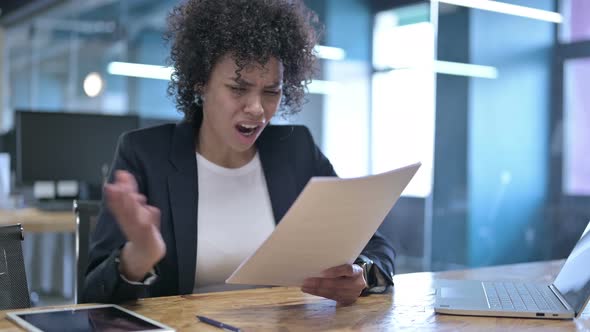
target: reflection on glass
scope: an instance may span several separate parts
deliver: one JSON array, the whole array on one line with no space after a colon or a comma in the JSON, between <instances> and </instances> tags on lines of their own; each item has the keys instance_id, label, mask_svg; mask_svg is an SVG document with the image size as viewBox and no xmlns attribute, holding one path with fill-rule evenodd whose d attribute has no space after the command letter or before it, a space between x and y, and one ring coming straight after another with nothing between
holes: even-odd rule
<instances>
[{"instance_id":1,"label":"reflection on glass","mask_svg":"<svg viewBox=\"0 0 590 332\"><path fill-rule=\"evenodd\" d=\"M563 192L568 195L590 195L590 154L588 153L587 146L590 141L590 112L588 112L588 105L590 105L590 96L587 92L587 87L590 83L590 58L567 60L564 67L564 138L563 175Z\"/></svg>"},{"instance_id":2,"label":"reflection on glass","mask_svg":"<svg viewBox=\"0 0 590 332\"><path fill-rule=\"evenodd\" d=\"M434 140L434 124L435 109L434 100L435 76L433 71L420 65L432 63L434 56L434 32L432 24L428 22L428 5L417 5L379 13L376 17L374 32L374 41L373 64L378 71L373 77L371 148L372 173L380 173L418 161L422 162L422 167L404 192L405 196L427 197L431 192Z\"/></svg>"},{"instance_id":3,"label":"reflection on glass","mask_svg":"<svg viewBox=\"0 0 590 332\"><path fill-rule=\"evenodd\" d=\"M590 1L584 0L562 0L560 10L564 18L564 23L560 25L560 38L562 42L573 42L585 40L590 40L590 20L587 19L590 15Z\"/></svg>"},{"instance_id":4,"label":"reflection on glass","mask_svg":"<svg viewBox=\"0 0 590 332\"><path fill-rule=\"evenodd\" d=\"M166 15L176 3L170 0L159 1L63 1L21 21L6 26L4 32L4 63L5 73L2 85L6 112L0 112L0 131L10 130L13 125L13 110L22 109L118 114L135 113L148 118L165 118L176 121L179 117L172 100L166 97L167 82L110 75L106 70L109 63L116 61L143 63L163 66L169 52L167 46L162 41L162 33L166 25ZM100 87L84 79L92 71L102 76Z\"/></svg>"},{"instance_id":5,"label":"reflection on glass","mask_svg":"<svg viewBox=\"0 0 590 332\"><path fill-rule=\"evenodd\" d=\"M590 223L568 258L565 264L553 284L565 298L568 303L572 306L576 313L580 311L590 295L590 269L587 268L590 264Z\"/></svg>"},{"instance_id":6,"label":"reflection on glass","mask_svg":"<svg viewBox=\"0 0 590 332\"><path fill-rule=\"evenodd\" d=\"M102 308L85 308L70 310L24 314L20 314L19 317L30 324L43 331L51 332L66 331L76 332L89 331L138 331L161 330L160 327L128 313L113 307L104 307Z\"/></svg>"}]
</instances>

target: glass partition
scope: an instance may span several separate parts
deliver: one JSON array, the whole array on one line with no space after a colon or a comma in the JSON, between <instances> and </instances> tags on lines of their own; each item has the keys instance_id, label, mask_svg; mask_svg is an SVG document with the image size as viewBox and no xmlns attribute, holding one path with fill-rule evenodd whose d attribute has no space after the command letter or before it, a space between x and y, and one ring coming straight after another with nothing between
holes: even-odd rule
<instances>
[{"instance_id":1,"label":"glass partition","mask_svg":"<svg viewBox=\"0 0 590 332\"><path fill-rule=\"evenodd\" d=\"M320 60L303 111L294 117L272 119L275 124L293 123L306 125L341 177L361 176L385 171L420 160L423 166L380 229L394 243L398 254L398 272L447 269L511 263L565 257L590 216L589 163L585 147L590 120L587 116L588 101L584 93L590 55L590 25L584 19L590 7L584 0L511 0L476 2L457 0L415 0L393 1L367 0L305 0L306 4L317 12L325 30L317 50ZM34 109L125 114L131 113L154 121L181 119L172 100L166 94L168 68L163 68L169 49L162 38L168 13L177 0L97 1L64 1L34 16L4 27L3 42L1 133L12 129L14 109ZM139 75L131 69L134 64L150 66Z\"/></svg>"}]
</instances>

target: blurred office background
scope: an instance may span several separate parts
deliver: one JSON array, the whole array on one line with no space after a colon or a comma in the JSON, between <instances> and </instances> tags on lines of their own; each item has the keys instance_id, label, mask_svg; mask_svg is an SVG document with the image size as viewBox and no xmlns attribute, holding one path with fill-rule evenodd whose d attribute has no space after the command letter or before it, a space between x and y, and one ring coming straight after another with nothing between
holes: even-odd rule
<instances>
[{"instance_id":1,"label":"blurred office background","mask_svg":"<svg viewBox=\"0 0 590 332\"><path fill-rule=\"evenodd\" d=\"M309 88L308 103L298 116L274 119L274 123L301 123L307 125L341 177L371 175L421 160L423 166L380 229L393 241L398 254L398 272L430 271L563 258L568 254L590 218L590 99L584 89L590 82L590 4L584 0L432 0L305 0L326 26L319 48L320 70ZM119 131L181 119L166 91L169 71L163 67L169 50L162 38L168 11L179 1L165 0L61 0L14 1L2 0L0 20L0 151L10 152L10 193L3 197L13 205L36 205L36 200L29 197L34 180L66 180L61 172L75 172L67 167L82 164L88 145L110 156ZM20 111L64 113L51 127L65 133L68 159L47 170L51 154L42 154L56 145L54 135L42 130L51 123L41 114L25 114ZM96 160L74 179L94 185L105 166ZM57 234L52 243L68 259L70 234ZM64 264L56 278L63 281L60 293L67 299L71 266ZM48 283L39 292L55 292ZM19 156L32 156L27 166ZM43 278L34 275L29 278L43 282ZM30 144L15 144L29 139ZM19 118L33 116L28 122Z\"/></svg>"}]
</instances>

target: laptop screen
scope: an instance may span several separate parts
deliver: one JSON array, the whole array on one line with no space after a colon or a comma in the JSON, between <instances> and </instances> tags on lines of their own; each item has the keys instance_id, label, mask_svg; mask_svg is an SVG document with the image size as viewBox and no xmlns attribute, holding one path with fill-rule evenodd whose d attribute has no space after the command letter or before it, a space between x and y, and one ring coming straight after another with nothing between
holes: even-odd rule
<instances>
[{"instance_id":1,"label":"laptop screen","mask_svg":"<svg viewBox=\"0 0 590 332\"><path fill-rule=\"evenodd\" d=\"M583 306L590 295L590 264L590 224L588 224L583 234L572 251L558 275L553 284L559 291L573 308L577 315L579 311L583 310Z\"/></svg>"}]
</instances>

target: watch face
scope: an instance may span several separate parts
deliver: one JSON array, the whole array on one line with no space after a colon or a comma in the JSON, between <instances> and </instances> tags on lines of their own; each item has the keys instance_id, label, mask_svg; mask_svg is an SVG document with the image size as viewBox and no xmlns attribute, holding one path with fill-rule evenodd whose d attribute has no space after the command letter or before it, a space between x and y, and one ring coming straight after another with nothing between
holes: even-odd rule
<instances>
[{"instance_id":1,"label":"watch face","mask_svg":"<svg viewBox=\"0 0 590 332\"><path fill-rule=\"evenodd\" d=\"M157 279L157 275L155 274L153 270L151 271L150 271L146 277L142 282L145 285L152 285Z\"/></svg>"},{"instance_id":2,"label":"watch face","mask_svg":"<svg viewBox=\"0 0 590 332\"><path fill-rule=\"evenodd\" d=\"M363 270L363 277L368 287L369 283L369 276L367 266L369 265L365 262L361 262L363 263L358 264Z\"/></svg>"}]
</instances>

